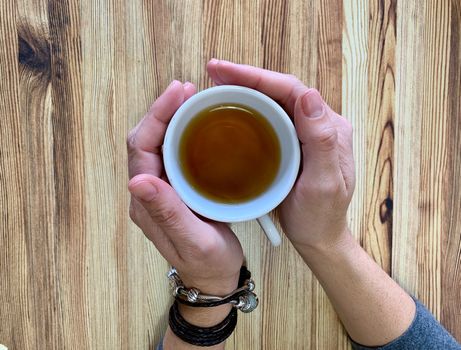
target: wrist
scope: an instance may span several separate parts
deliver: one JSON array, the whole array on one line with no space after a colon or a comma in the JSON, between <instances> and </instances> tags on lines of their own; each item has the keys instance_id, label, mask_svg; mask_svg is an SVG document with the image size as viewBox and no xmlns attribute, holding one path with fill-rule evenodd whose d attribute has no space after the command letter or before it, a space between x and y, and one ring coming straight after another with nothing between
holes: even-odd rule
<instances>
[{"instance_id":1,"label":"wrist","mask_svg":"<svg viewBox=\"0 0 461 350\"><path fill-rule=\"evenodd\" d=\"M337 235L334 240L317 242L310 244L293 244L295 248L309 266L316 261L323 261L331 257L347 254L353 251L358 244L347 227L341 234Z\"/></svg>"},{"instance_id":2,"label":"wrist","mask_svg":"<svg viewBox=\"0 0 461 350\"><path fill-rule=\"evenodd\" d=\"M224 320L228 315L232 307L230 304L226 304L213 307L194 307L179 303L179 310L182 317L188 322L196 326L205 327L213 326ZM238 288L239 274L221 280L213 279L214 280L192 278L186 275L182 278L184 285L188 288L198 288L202 294L221 296L222 297L231 293Z\"/></svg>"},{"instance_id":3,"label":"wrist","mask_svg":"<svg viewBox=\"0 0 461 350\"><path fill-rule=\"evenodd\" d=\"M240 276L238 271L236 274L221 278L204 278L191 276L178 271L178 273L186 288L194 288L199 289L202 294L214 295L219 296L224 296L230 293L235 290L238 286L239 276Z\"/></svg>"},{"instance_id":4,"label":"wrist","mask_svg":"<svg viewBox=\"0 0 461 350\"><path fill-rule=\"evenodd\" d=\"M181 316L188 322L195 326L202 327L211 327L216 325L223 321L229 314L233 305L227 304L221 305L213 307L194 307L182 304L179 304L178 306Z\"/></svg>"}]
</instances>

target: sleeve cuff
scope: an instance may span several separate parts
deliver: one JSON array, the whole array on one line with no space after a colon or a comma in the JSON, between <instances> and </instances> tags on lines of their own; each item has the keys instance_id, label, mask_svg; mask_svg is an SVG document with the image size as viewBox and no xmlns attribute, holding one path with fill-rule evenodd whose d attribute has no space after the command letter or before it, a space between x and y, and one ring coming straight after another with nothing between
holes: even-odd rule
<instances>
[{"instance_id":1,"label":"sleeve cuff","mask_svg":"<svg viewBox=\"0 0 461 350\"><path fill-rule=\"evenodd\" d=\"M351 339L353 350L368 350L372 349L383 350L420 349L431 350L437 350L441 349L448 350L461 350L461 346L440 324L426 308L426 307L413 297L416 305L416 311L414 320L409 327L400 337L385 345L377 347L366 347L355 342Z\"/></svg>"}]
</instances>

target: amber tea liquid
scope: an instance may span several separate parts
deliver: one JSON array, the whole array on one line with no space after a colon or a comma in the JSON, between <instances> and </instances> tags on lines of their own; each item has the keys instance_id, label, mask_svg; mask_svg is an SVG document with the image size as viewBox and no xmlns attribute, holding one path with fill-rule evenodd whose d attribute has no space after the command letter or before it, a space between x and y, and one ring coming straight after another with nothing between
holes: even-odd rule
<instances>
[{"instance_id":1,"label":"amber tea liquid","mask_svg":"<svg viewBox=\"0 0 461 350\"><path fill-rule=\"evenodd\" d=\"M180 165L187 180L198 192L210 199L224 203L236 203L248 201L258 196L268 189L276 177L280 166L281 158L280 143L272 126L260 113L246 106L234 104L224 104L207 108L196 115L187 126L180 141L179 152Z\"/></svg>"}]
</instances>

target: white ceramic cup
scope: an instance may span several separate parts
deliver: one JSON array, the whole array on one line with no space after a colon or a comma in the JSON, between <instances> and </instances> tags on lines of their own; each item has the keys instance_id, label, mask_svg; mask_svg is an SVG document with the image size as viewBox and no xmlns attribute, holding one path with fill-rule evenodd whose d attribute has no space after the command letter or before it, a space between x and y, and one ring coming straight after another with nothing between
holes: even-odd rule
<instances>
[{"instance_id":1,"label":"white ceramic cup","mask_svg":"<svg viewBox=\"0 0 461 350\"><path fill-rule=\"evenodd\" d=\"M258 91L241 86L223 85L204 90L191 97L178 109L168 125L163 146L163 159L166 173L170 183L185 204L195 212L207 218L217 221L230 223L246 221L256 219L272 244L276 246L282 242L279 232L270 218L267 214L277 207L289 193L296 180L300 164L300 147L295 128L289 117L281 107L272 99ZM183 174L179 161L179 146L182 135L189 122L200 112L208 107L234 103L250 107L259 112L272 126L278 138L281 149L281 163L275 179L266 191L257 197L246 202L226 204L214 201L202 195L191 186Z\"/></svg>"}]
</instances>

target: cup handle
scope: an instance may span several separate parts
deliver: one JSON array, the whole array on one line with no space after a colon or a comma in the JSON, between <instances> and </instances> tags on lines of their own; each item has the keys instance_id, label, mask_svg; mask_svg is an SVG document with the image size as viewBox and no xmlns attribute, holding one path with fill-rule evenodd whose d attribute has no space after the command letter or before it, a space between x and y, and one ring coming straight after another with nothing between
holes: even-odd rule
<instances>
[{"instance_id":1,"label":"cup handle","mask_svg":"<svg viewBox=\"0 0 461 350\"><path fill-rule=\"evenodd\" d=\"M259 218L257 218L257 221L267 237L273 246L279 246L281 243L281 238L280 234L277 229L270 217L267 214Z\"/></svg>"}]
</instances>

